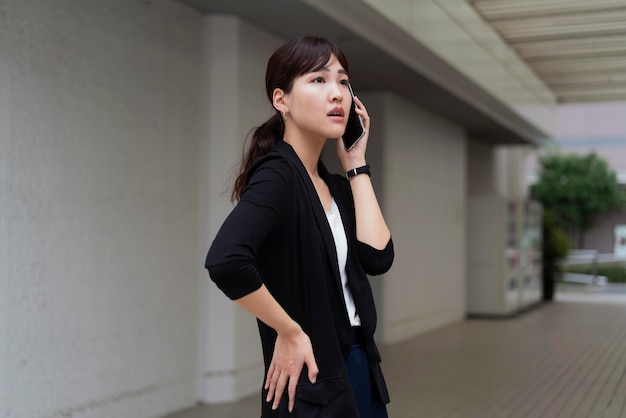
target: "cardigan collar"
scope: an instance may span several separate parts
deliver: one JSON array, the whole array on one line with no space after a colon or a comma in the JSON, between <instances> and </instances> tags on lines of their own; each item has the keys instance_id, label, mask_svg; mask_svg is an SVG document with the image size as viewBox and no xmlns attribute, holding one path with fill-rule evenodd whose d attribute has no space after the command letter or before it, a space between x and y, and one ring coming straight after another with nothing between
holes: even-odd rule
<instances>
[{"instance_id":1,"label":"cardigan collar","mask_svg":"<svg viewBox=\"0 0 626 418\"><path fill-rule=\"evenodd\" d=\"M292 146L283 140L279 140L275 145L273 149L286 158L293 164L299 174L302 183L305 187L311 203L316 222L322 236L328 257L333 267L334 277L334 282L339 292L343 293L337 258L337 252L334 240L323 205L308 173L305 167ZM318 169L320 176L327 184L333 196L333 182L329 180L330 174L320 159L318 165ZM344 219L344 228L346 227Z\"/></svg>"}]
</instances>

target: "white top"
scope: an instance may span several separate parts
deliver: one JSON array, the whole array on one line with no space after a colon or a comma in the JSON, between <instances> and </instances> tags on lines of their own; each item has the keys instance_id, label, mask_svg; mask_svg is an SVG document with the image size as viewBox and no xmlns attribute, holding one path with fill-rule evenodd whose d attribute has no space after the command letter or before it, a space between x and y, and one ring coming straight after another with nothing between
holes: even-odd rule
<instances>
[{"instance_id":1,"label":"white top","mask_svg":"<svg viewBox=\"0 0 626 418\"><path fill-rule=\"evenodd\" d=\"M352 326L361 326L361 321L359 316L356 311L356 307L350 290L348 286L348 281L346 271L347 251L348 251L346 234L338 207L333 197L330 210L326 214L334 239L337 252L337 258L341 279L344 298L350 322Z\"/></svg>"}]
</instances>

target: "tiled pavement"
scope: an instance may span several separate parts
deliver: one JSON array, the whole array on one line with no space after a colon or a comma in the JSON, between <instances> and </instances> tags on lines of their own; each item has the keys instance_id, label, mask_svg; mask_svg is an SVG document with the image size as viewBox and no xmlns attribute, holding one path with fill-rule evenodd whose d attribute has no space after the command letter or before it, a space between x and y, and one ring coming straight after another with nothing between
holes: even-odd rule
<instances>
[{"instance_id":1,"label":"tiled pavement","mask_svg":"<svg viewBox=\"0 0 626 418\"><path fill-rule=\"evenodd\" d=\"M468 417L487 418L572 417L609 418L626 417L626 292L618 288L607 292L589 291L579 286L575 289L561 287L554 301L512 319L500 320L471 319L397 344L382 347L383 365L392 400L388 408L390 418L443 418ZM197 407L166 418L254 418L259 416L259 401L257 395L236 403Z\"/></svg>"}]
</instances>

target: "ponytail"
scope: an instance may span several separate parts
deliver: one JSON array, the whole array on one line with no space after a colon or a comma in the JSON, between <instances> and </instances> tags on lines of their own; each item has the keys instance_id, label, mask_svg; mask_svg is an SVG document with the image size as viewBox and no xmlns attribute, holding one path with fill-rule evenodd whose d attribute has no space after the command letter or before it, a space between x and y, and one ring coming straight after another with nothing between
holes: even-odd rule
<instances>
[{"instance_id":1,"label":"ponytail","mask_svg":"<svg viewBox=\"0 0 626 418\"><path fill-rule=\"evenodd\" d=\"M248 171L252 165L253 161L257 158L267 153L278 141L282 139L284 132L284 124L280 113L278 111L264 123L255 129L252 135L249 147L244 153L237 177L235 181L231 195L231 202L239 201L247 182Z\"/></svg>"}]
</instances>

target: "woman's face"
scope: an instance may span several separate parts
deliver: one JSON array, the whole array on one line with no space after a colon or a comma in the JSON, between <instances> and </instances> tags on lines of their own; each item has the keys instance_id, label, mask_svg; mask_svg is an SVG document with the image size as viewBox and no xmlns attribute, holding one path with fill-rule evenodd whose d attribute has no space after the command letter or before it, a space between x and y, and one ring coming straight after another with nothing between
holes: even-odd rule
<instances>
[{"instance_id":1,"label":"woman's face","mask_svg":"<svg viewBox=\"0 0 626 418\"><path fill-rule=\"evenodd\" d=\"M350 106L352 102L348 86L348 75L335 56L333 54L327 64L319 70L305 74L295 79L291 92L285 95L285 102L287 109L286 137L294 132L288 132L289 128L294 129L305 136L316 136L324 139L341 137L344 133L348 118Z\"/></svg>"}]
</instances>

